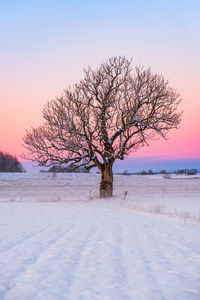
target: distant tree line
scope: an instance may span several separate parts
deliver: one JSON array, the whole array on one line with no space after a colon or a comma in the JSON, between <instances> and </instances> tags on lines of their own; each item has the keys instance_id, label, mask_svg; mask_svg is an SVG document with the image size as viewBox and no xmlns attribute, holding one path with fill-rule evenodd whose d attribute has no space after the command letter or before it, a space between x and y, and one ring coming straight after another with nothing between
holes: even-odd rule
<instances>
[{"instance_id":1,"label":"distant tree line","mask_svg":"<svg viewBox=\"0 0 200 300\"><path fill-rule=\"evenodd\" d=\"M162 170L158 172L153 172L152 170L144 171L144 170L138 173L140 175L146 175L161 174L169 174L173 173L179 175L194 175L198 173L197 169L180 169L182 170L178 170L173 172L167 172L166 170Z\"/></svg>"},{"instance_id":2,"label":"distant tree line","mask_svg":"<svg viewBox=\"0 0 200 300\"><path fill-rule=\"evenodd\" d=\"M82 166L83 167L80 167L75 164L71 164L67 166L62 166L58 165L58 166L55 165L50 168L49 168L48 172L59 173L89 173L89 170Z\"/></svg>"},{"instance_id":3,"label":"distant tree line","mask_svg":"<svg viewBox=\"0 0 200 300\"><path fill-rule=\"evenodd\" d=\"M118 173L116 174L125 175L129 175L133 174L140 175L149 175L164 174L162 175L168 174L185 175L196 175L198 172L198 170L193 168L194 169L184 169L176 170L172 172L169 172L165 170L162 170L153 172L152 170L147 170L149 171L141 170L143 171L132 173L134 172L129 172L126 170L122 173Z\"/></svg>"},{"instance_id":4,"label":"distant tree line","mask_svg":"<svg viewBox=\"0 0 200 300\"><path fill-rule=\"evenodd\" d=\"M0 172L24 172L24 170L21 164L16 157L6 153L0 151Z\"/></svg>"}]
</instances>

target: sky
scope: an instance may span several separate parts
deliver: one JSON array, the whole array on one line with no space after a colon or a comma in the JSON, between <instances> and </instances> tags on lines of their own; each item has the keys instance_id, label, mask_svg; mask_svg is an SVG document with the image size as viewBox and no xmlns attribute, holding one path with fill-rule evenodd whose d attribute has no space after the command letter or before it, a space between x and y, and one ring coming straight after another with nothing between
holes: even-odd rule
<instances>
[{"instance_id":1,"label":"sky","mask_svg":"<svg viewBox=\"0 0 200 300\"><path fill-rule=\"evenodd\" d=\"M105 1L79 0L70 1L66 0L48 0L8 1L0 1L0 126L0 150L16 155L19 159L24 150L22 146L22 140L26 130L42 124L42 109L48 101L60 95L64 89L70 85L79 81L83 76L83 68L89 66L96 67L103 61L112 56L125 55L129 58L133 58L134 65L141 64L152 69L154 73L162 74L168 81L171 86L179 91L183 99L179 109L184 112L180 129L169 131L168 141L162 140L150 142L148 147L144 147L130 155L134 157L156 158L161 160L200 159L200 91L199 87L200 71L200 0L149 1L109 0Z\"/></svg>"}]
</instances>

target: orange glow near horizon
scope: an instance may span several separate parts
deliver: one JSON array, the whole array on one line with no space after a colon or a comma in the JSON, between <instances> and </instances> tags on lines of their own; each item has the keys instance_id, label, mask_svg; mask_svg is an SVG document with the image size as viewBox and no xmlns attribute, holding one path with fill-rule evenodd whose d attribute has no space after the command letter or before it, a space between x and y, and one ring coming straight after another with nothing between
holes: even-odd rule
<instances>
[{"instance_id":1,"label":"orange glow near horizon","mask_svg":"<svg viewBox=\"0 0 200 300\"><path fill-rule=\"evenodd\" d=\"M55 89L49 89L44 86L43 89L39 89L30 95L29 95L28 91L25 96L22 89L15 90L15 93L5 93L4 98L7 100L1 105L0 118L0 134L1 138L0 143L0 150L5 151L13 155L16 155L21 161L21 155L25 150L22 146L24 134L26 130L32 127L37 127L43 123L42 114L42 109L48 99L52 99L52 93L59 95L61 92L57 85ZM182 95L183 101L180 106L180 110L183 110L183 115L180 129L176 130L171 130L168 135L168 140L160 139L156 141L149 141L149 147L146 146L141 148L136 152L130 154L131 157L147 156L159 156L168 159L200 159L200 120L199 116L200 106L198 99L197 100L199 92L192 90L190 94L188 90ZM14 98L16 102L12 102ZM36 98L39 101L35 101Z\"/></svg>"},{"instance_id":2,"label":"orange glow near horizon","mask_svg":"<svg viewBox=\"0 0 200 300\"><path fill-rule=\"evenodd\" d=\"M200 159L200 122L198 114L199 109L197 108L195 112L191 116L189 111L185 111L180 129L176 130L171 130L168 135L168 139L164 140L160 138L155 141L149 141L149 146L142 147L136 152L130 154L131 157L148 156L160 156L167 159ZM22 147L23 137L27 129L41 125L43 121L42 116L41 107L37 108L28 106L31 111L24 110L22 115L20 115L20 111L15 110L11 111L8 110L7 116L0 113L0 119L3 126L0 127L0 137L1 135L0 147L1 151L5 151L13 155L16 155L21 161L21 155L26 150Z\"/></svg>"}]
</instances>

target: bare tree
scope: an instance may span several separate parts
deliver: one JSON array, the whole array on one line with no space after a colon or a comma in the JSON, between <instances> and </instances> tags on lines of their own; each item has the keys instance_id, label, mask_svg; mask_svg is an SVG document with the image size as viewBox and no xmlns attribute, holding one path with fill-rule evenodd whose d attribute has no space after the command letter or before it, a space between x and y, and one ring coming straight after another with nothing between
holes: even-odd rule
<instances>
[{"instance_id":1,"label":"bare tree","mask_svg":"<svg viewBox=\"0 0 200 300\"><path fill-rule=\"evenodd\" d=\"M38 128L27 131L24 140L25 146L31 154L32 161L38 161L40 166L49 166L55 164L66 164L73 163L77 166L84 166L89 169L96 167L101 171L100 197L111 197L113 192L113 175L112 168L116 159L123 160L132 150L136 150L140 147L146 145L147 141L157 136L165 138L169 129L178 128L180 121L181 113L177 112L177 106L181 100L179 94L173 89L168 86L168 82L160 75L152 73L150 68L146 69L140 66L131 67L131 61L124 57L114 57L103 63L95 71L90 68L84 71L86 76L79 83L74 85L72 89L66 89L61 97L48 102L43 111L43 116L45 120L44 125Z\"/></svg>"}]
</instances>

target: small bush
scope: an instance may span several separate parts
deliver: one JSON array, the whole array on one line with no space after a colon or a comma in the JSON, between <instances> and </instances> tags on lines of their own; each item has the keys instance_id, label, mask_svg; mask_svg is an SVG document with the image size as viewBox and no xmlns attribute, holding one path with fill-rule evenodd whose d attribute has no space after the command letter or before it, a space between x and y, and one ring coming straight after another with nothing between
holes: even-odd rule
<instances>
[{"instance_id":1,"label":"small bush","mask_svg":"<svg viewBox=\"0 0 200 300\"><path fill-rule=\"evenodd\" d=\"M171 179L171 175L169 174L163 174L163 178L166 179Z\"/></svg>"},{"instance_id":2,"label":"small bush","mask_svg":"<svg viewBox=\"0 0 200 300\"><path fill-rule=\"evenodd\" d=\"M162 170L161 169L160 174L167 174L167 171L166 170Z\"/></svg>"},{"instance_id":3,"label":"small bush","mask_svg":"<svg viewBox=\"0 0 200 300\"><path fill-rule=\"evenodd\" d=\"M144 169L143 171L139 172L139 175L147 175L147 173Z\"/></svg>"},{"instance_id":4,"label":"small bush","mask_svg":"<svg viewBox=\"0 0 200 300\"><path fill-rule=\"evenodd\" d=\"M130 175L126 169L122 174L123 175Z\"/></svg>"}]
</instances>

